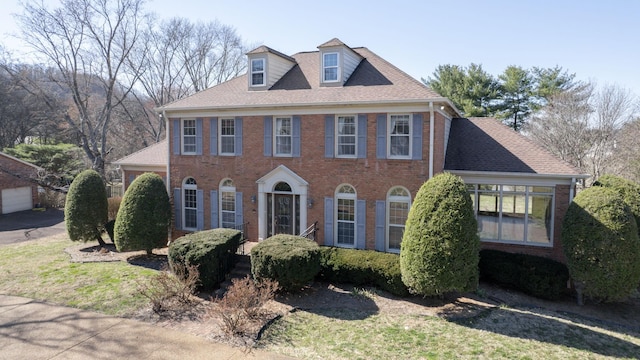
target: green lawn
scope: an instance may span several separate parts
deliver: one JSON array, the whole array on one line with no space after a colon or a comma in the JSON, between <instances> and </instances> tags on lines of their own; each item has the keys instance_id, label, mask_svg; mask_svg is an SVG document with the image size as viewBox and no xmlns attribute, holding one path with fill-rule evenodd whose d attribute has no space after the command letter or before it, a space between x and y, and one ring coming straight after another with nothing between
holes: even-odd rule
<instances>
[{"instance_id":1,"label":"green lawn","mask_svg":"<svg viewBox=\"0 0 640 360\"><path fill-rule=\"evenodd\" d=\"M64 252L64 248L76 245L64 234L49 238L0 247L0 293L21 296L79 308L93 310L111 315L124 316L132 314L147 303L147 299L140 295L137 290L138 284L158 272L145 268L131 265L127 262L71 263L69 255Z\"/></svg>"}]
</instances>

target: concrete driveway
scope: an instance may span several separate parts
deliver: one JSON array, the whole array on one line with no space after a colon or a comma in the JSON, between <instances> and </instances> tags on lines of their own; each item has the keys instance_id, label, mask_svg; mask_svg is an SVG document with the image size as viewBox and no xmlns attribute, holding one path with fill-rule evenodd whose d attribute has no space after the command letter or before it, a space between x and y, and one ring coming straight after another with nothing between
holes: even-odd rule
<instances>
[{"instance_id":1,"label":"concrete driveway","mask_svg":"<svg viewBox=\"0 0 640 360\"><path fill-rule=\"evenodd\" d=\"M48 209L45 211L34 211L30 210L8 214L0 215L0 246L15 243L46 237L53 235L62 233L66 231L64 220L64 211L60 209Z\"/></svg>"}]
</instances>

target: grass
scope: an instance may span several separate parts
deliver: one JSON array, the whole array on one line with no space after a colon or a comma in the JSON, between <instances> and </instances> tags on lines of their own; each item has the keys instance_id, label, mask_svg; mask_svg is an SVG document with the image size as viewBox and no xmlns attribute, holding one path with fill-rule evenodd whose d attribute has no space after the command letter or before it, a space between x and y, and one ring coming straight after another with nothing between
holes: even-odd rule
<instances>
[{"instance_id":1,"label":"grass","mask_svg":"<svg viewBox=\"0 0 640 360\"><path fill-rule=\"evenodd\" d=\"M147 304L148 300L141 295L137 289L139 283L157 273L153 270L131 265L125 262L71 263L64 249L75 244L63 234L49 238L0 247L0 293L26 297L84 309L93 310L110 315L123 316L131 315Z\"/></svg>"},{"instance_id":2,"label":"grass","mask_svg":"<svg viewBox=\"0 0 640 360\"><path fill-rule=\"evenodd\" d=\"M640 352L640 338L638 333L620 329L611 328L580 319L574 319L553 313L497 307L490 312L469 321L457 322L431 316L395 314L377 314L368 316L349 310L314 313L303 311L296 311L276 322L266 331L260 346L267 350L305 359L430 359L457 358L530 359L573 359L636 358Z\"/></svg>"}]
</instances>

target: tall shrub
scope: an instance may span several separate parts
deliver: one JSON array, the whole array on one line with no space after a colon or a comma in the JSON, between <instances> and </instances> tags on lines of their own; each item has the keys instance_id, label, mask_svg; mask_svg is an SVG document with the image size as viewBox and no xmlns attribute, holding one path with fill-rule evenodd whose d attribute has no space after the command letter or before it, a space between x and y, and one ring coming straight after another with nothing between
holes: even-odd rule
<instances>
[{"instance_id":1,"label":"tall shrub","mask_svg":"<svg viewBox=\"0 0 640 360\"><path fill-rule=\"evenodd\" d=\"M154 173L145 173L134 180L125 193L117 215L114 230L115 244L118 251L129 251L144 250L150 255L153 249L166 246L171 216L171 207L169 198L162 178Z\"/></svg>"},{"instance_id":2,"label":"tall shrub","mask_svg":"<svg viewBox=\"0 0 640 360\"><path fill-rule=\"evenodd\" d=\"M448 173L444 173L435 176L421 186L409 212L401 245L400 264L403 281L412 292L425 296L438 295L453 291L468 291L476 289L478 284L479 238L477 234L477 225L470 197L461 178Z\"/></svg>"},{"instance_id":3,"label":"tall shrub","mask_svg":"<svg viewBox=\"0 0 640 360\"><path fill-rule=\"evenodd\" d=\"M620 195L614 190L604 187L592 187L579 193L569 207L563 221L562 234L563 249L566 257L569 271L578 291L578 302L582 304L582 294L603 301L618 301L624 299L637 287L640 280L640 242L636 223L630 210Z\"/></svg>"},{"instance_id":4,"label":"tall shrub","mask_svg":"<svg viewBox=\"0 0 640 360\"><path fill-rule=\"evenodd\" d=\"M614 190L620 194L625 202L629 207L634 217L639 230L639 236L640 234L640 184L634 182L618 176L606 174L600 177L594 184L594 186L600 186L610 188Z\"/></svg>"},{"instance_id":5,"label":"tall shrub","mask_svg":"<svg viewBox=\"0 0 640 360\"><path fill-rule=\"evenodd\" d=\"M77 175L71 184L66 198L65 207L65 221L68 234L70 239L74 241L85 241L97 240L101 246L106 246L101 236L102 228L107 221L107 197L105 185L99 174L93 170L86 170Z\"/></svg>"}]
</instances>

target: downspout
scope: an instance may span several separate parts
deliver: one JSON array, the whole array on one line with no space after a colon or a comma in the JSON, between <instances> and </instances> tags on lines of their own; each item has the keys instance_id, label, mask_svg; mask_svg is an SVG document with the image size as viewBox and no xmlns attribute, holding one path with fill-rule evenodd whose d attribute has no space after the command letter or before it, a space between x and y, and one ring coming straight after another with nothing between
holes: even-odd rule
<instances>
[{"instance_id":1,"label":"downspout","mask_svg":"<svg viewBox=\"0 0 640 360\"><path fill-rule=\"evenodd\" d=\"M167 150L167 167L166 171L167 175L166 176L167 182L166 186L167 192L171 197L171 190L170 183L171 185L170 176L170 167L171 141L170 126L168 118L166 117L166 113L163 109L163 111L161 115L165 120L166 124L166 128Z\"/></svg>"},{"instance_id":2,"label":"downspout","mask_svg":"<svg viewBox=\"0 0 640 360\"><path fill-rule=\"evenodd\" d=\"M433 102L429 102L430 119L429 122L429 179L433 178L433 173L434 167L433 163L434 159L434 137L435 139L434 130L434 111Z\"/></svg>"},{"instance_id":3,"label":"downspout","mask_svg":"<svg viewBox=\"0 0 640 360\"><path fill-rule=\"evenodd\" d=\"M569 196L569 205L573 201L576 184L576 179L574 176L571 180L571 184Z\"/></svg>"}]
</instances>

